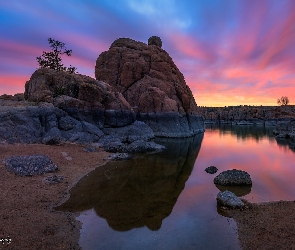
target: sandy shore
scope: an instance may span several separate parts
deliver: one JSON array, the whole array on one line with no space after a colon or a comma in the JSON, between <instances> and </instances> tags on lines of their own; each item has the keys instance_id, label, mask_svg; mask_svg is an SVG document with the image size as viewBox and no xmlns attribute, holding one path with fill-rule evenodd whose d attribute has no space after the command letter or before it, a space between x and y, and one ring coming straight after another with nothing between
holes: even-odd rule
<instances>
[{"instance_id":1,"label":"sandy shore","mask_svg":"<svg viewBox=\"0 0 295 250\"><path fill-rule=\"evenodd\" d=\"M227 210L227 212L237 223L240 244L243 250L264 249L295 249L295 201L282 201L278 202L273 202L258 204L249 204L249 208L244 210Z\"/></svg>"},{"instance_id":2,"label":"sandy shore","mask_svg":"<svg viewBox=\"0 0 295 250\"><path fill-rule=\"evenodd\" d=\"M0 145L0 205L0 240L6 243L0 246L1 247L11 249L79 249L78 241L79 237L80 223L75 220L75 214L59 212L54 211L52 208L60 202L66 199L69 189L82 177L95 168L106 162L102 159L110 154L104 151L92 152L85 152L83 146L72 144L65 144L60 146L36 145ZM60 169L55 173L49 173L43 176L23 177L17 176L7 171L2 162L3 158L13 155L27 155L29 154L44 154L50 157ZM62 183L54 184L48 184L43 181L44 177L49 176L54 174L66 176ZM10 244L6 244L8 239L11 240Z\"/></svg>"}]
</instances>

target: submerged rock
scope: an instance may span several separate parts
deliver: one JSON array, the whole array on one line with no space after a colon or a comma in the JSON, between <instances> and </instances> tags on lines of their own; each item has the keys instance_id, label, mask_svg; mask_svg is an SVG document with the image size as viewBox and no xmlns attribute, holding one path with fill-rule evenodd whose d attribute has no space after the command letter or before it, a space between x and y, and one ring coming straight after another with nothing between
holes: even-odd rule
<instances>
[{"instance_id":1,"label":"submerged rock","mask_svg":"<svg viewBox=\"0 0 295 250\"><path fill-rule=\"evenodd\" d=\"M240 170L232 169L234 170L230 170L224 171L218 175L214 178L214 184L223 185L251 185L252 183L252 181L250 176L247 172Z\"/></svg>"},{"instance_id":2,"label":"submerged rock","mask_svg":"<svg viewBox=\"0 0 295 250\"><path fill-rule=\"evenodd\" d=\"M57 170L58 168L51 160L48 156L37 154L35 155L19 156L12 156L4 159L3 162L5 165L7 170L16 174L16 175L25 176L42 175L49 172L53 172Z\"/></svg>"},{"instance_id":3,"label":"submerged rock","mask_svg":"<svg viewBox=\"0 0 295 250\"><path fill-rule=\"evenodd\" d=\"M220 205L231 208L240 208L244 207L244 203L233 193L227 190L223 192L219 192L217 196L217 203Z\"/></svg>"},{"instance_id":4,"label":"submerged rock","mask_svg":"<svg viewBox=\"0 0 295 250\"><path fill-rule=\"evenodd\" d=\"M210 174L215 174L218 170L218 168L214 166L210 166L206 168L205 171Z\"/></svg>"}]
</instances>

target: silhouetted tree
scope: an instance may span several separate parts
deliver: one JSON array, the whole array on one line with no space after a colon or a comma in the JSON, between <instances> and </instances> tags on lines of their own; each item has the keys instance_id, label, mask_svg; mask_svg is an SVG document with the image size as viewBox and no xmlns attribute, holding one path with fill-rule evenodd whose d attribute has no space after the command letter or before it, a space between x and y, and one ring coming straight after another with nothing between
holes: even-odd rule
<instances>
[{"instance_id":1,"label":"silhouetted tree","mask_svg":"<svg viewBox=\"0 0 295 250\"><path fill-rule=\"evenodd\" d=\"M77 68L70 65L69 69L65 67L64 66L62 62L61 55L66 54L67 56L71 56L72 52L72 50L70 50L66 49L65 44L65 43L49 38L48 40L49 44L52 49L52 51L48 52L43 52L42 56L40 56L36 58L40 68L50 68L59 71L67 71L71 73L77 73L76 70Z\"/></svg>"},{"instance_id":2,"label":"silhouetted tree","mask_svg":"<svg viewBox=\"0 0 295 250\"><path fill-rule=\"evenodd\" d=\"M278 105L282 105L283 106L288 105L289 101L289 98L287 96L283 96L277 100Z\"/></svg>"}]
</instances>

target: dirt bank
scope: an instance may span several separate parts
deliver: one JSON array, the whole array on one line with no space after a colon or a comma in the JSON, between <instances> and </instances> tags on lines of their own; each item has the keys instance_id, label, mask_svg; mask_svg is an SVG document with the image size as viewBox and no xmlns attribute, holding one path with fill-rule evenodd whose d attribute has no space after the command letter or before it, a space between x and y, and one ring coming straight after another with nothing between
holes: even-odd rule
<instances>
[{"instance_id":1,"label":"dirt bank","mask_svg":"<svg viewBox=\"0 0 295 250\"><path fill-rule=\"evenodd\" d=\"M281 201L279 202L274 202L258 204L250 204L248 209L242 210L228 210L227 213L238 223L238 229L239 239L242 249L246 250L261 249L295 249L295 227L294 223L295 219L295 201Z\"/></svg>"},{"instance_id":2,"label":"dirt bank","mask_svg":"<svg viewBox=\"0 0 295 250\"><path fill-rule=\"evenodd\" d=\"M4 244L0 246L9 249L79 249L78 241L79 237L80 223L75 220L75 214L52 211L52 207L57 204L62 200L66 198L68 190L83 176L95 168L106 162L102 159L110 154L104 151L92 152L86 152L83 146L72 144L65 144L60 146L36 145L0 145L0 231L0 239ZM44 177L53 175L53 172L42 176L24 177L17 176L7 171L2 162L3 158L13 155L27 155L30 154L43 154L49 156L60 169L54 174L66 176L62 183L54 184L48 184L43 181ZM9 239L10 243L11 244L7 244Z\"/></svg>"}]
</instances>

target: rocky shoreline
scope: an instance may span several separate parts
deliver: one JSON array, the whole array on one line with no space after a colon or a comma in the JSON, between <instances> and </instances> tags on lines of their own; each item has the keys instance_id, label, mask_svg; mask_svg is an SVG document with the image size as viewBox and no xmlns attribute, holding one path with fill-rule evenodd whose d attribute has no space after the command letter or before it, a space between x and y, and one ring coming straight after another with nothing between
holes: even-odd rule
<instances>
[{"instance_id":1,"label":"rocky shoreline","mask_svg":"<svg viewBox=\"0 0 295 250\"><path fill-rule=\"evenodd\" d=\"M295 116L295 105L279 106L255 106L241 105L239 106L217 107L198 107L197 110L198 114L203 117L206 124L221 124L244 125L255 125L276 126L277 124L291 121Z\"/></svg>"},{"instance_id":2,"label":"rocky shoreline","mask_svg":"<svg viewBox=\"0 0 295 250\"><path fill-rule=\"evenodd\" d=\"M288 144L291 149L295 151L295 105L277 106L241 106L217 107L197 107L198 113L204 120L204 124L220 125L224 124L233 125L245 126L249 125L262 126L273 126L273 133L278 143L284 144Z\"/></svg>"}]
</instances>

